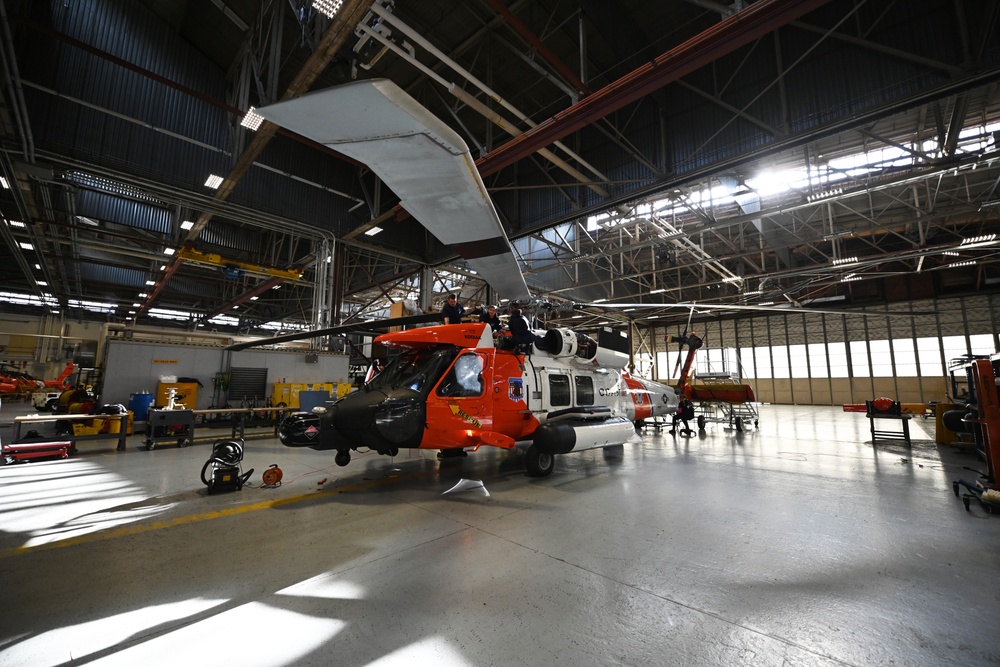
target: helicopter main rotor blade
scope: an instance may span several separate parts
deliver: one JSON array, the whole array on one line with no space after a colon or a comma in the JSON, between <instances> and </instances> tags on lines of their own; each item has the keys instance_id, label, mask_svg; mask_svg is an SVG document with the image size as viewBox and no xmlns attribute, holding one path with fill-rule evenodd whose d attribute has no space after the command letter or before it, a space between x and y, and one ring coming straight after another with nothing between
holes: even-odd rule
<instances>
[{"instance_id":1,"label":"helicopter main rotor blade","mask_svg":"<svg viewBox=\"0 0 1000 667\"><path fill-rule=\"evenodd\" d=\"M665 303L620 303L610 304L602 302L598 303L581 303L575 304L575 308L594 308L609 309L632 308L667 309L690 309L694 312L715 311L750 311L778 313L826 314L870 317L910 317L926 315L935 315L937 311L883 312L821 309L798 306L767 306L691 303L687 302Z\"/></svg>"},{"instance_id":2,"label":"helicopter main rotor blade","mask_svg":"<svg viewBox=\"0 0 1000 667\"><path fill-rule=\"evenodd\" d=\"M515 300L529 300L531 296L505 232L468 148L460 136L394 83L386 79L372 79L349 83L274 104L257 110L264 118L357 160L368 166L400 199L402 206L443 244L450 245L485 280L502 296Z\"/></svg>"},{"instance_id":3,"label":"helicopter main rotor blade","mask_svg":"<svg viewBox=\"0 0 1000 667\"><path fill-rule=\"evenodd\" d=\"M231 351L239 351L247 348L322 337L344 335L351 333L376 333L383 332L390 327L435 322L440 322L441 318L439 313L424 314L364 322L345 324L318 330L295 332L278 336L239 343L228 346L224 349Z\"/></svg>"}]
</instances>

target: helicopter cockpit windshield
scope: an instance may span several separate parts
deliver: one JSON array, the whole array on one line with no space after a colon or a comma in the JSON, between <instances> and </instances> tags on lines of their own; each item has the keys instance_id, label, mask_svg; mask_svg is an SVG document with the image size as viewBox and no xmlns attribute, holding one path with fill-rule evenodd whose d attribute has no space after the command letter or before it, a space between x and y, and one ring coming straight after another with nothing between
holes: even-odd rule
<instances>
[{"instance_id":1,"label":"helicopter cockpit windshield","mask_svg":"<svg viewBox=\"0 0 1000 667\"><path fill-rule=\"evenodd\" d=\"M453 347L430 348L406 351L388 363L383 371L372 380L371 387L407 388L423 394L429 392L453 360L458 351Z\"/></svg>"}]
</instances>

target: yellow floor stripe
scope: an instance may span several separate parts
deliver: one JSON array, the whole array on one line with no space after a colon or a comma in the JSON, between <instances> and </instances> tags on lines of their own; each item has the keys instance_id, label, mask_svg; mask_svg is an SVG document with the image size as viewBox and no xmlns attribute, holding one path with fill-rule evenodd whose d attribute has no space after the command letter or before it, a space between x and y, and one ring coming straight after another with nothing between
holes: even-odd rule
<instances>
[{"instance_id":1,"label":"yellow floor stripe","mask_svg":"<svg viewBox=\"0 0 1000 667\"><path fill-rule=\"evenodd\" d=\"M392 476L379 480L372 480L344 487L338 487L295 496L270 500L218 510L178 517L146 524L135 524L83 535L33 546L20 546L0 550L0 559L26 554L57 549L104 540L119 538L178 526L216 519L303 502L332 495L374 487L390 482L413 479L437 471L422 471L406 475Z\"/></svg>"}]
</instances>

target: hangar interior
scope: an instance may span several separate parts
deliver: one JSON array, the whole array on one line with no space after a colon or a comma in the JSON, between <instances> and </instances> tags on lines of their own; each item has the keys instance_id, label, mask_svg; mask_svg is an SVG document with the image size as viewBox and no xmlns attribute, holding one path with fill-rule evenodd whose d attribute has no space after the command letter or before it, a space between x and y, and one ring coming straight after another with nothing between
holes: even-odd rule
<instances>
[{"instance_id":1,"label":"hangar interior","mask_svg":"<svg viewBox=\"0 0 1000 667\"><path fill-rule=\"evenodd\" d=\"M901 403L953 403L966 364L998 351L1000 212L1000 3L995 0L618 0L0 0L0 371L53 379L70 360L101 402L122 402L163 376L193 376L208 386L237 366L271 367L266 383L354 383L372 349L364 337L308 339L241 358L221 350L230 343L438 309L452 292L468 305L508 302L474 271L464 250L427 231L369 166L259 117L254 110L357 80L389 79L465 141L546 328L626 332L635 376L675 383L681 350L668 339L694 331L704 340L695 372L754 386L761 419L745 432L719 422L685 440L649 428L621 453L563 456L553 478L527 480L521 458L494 452L444 466L423 452L387 458L371 455L341 471L328 453L283 448L273 436L247 442L247 468L281 464L290 481L280 488L208 497L197 478L208 447L146 449L133 434L124 453L103 441L85 442L71 459L0 469L3 588L33 602L0 641L12 664L163 662L164 650L223 656L233 624L280 645L239 647L247 664L386 664L423 659L444 664L873 664L988 664L1000 661L1000 646L988 620L999 612L994 580L1000 546L995 520L963 509L950 484L982 463L968 440L941 445L933 421L912 419L909 447L876 442L864 417L840 409L885 395ZM14 393L3 398L0 441L10 441L10 420L36 409ZM120 351L147 344L159 347L147 369Z\"/></svg>"}]
</instances>

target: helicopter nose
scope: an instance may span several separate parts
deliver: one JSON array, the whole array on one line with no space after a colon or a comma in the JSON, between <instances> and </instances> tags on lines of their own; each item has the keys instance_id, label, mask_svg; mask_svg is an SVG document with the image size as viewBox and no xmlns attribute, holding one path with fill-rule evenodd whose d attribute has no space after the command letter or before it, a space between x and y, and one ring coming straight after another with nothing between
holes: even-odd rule
<instances>
[{"instance_id":1,"label":"helicopter nose","mask_svg":"<svg viewBox=\"0 0 1000 667\"><path fill-rule=\"evenodd\" d=\"M424 425L424 402L416 392L408 389L399 389L386 392L378 390L355 392L335 405L334 427L346 439L379 451L384 451L401 447L415 447L419 445Z\"/></svg>"},{"instance_id":2,"label":"helicopter nose","mask_svg":"<svg viewBox=\"0 0 1000 667\"><path fill-rule=\"evenodd\" d=\"M375 428L381 438L395 446L417 446L420 442L425 421L424 401L418 396L404 396L393 398L389 398L378 406L374 416Z\"/></svg>"}]
</instances>

